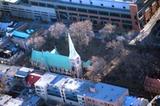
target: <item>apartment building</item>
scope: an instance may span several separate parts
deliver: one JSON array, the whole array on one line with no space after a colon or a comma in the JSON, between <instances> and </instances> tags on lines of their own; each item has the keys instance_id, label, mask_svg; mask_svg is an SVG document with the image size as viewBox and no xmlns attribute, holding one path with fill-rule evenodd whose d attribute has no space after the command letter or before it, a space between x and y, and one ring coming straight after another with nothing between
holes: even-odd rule
<instances>
[{"instance_id":1,"label":"apartment building","mask_svg":"<svg viewBox=\"0 0 160 106\"><path fill-rule=\"evenodd\" d=\"M38 96L42 97L43 98L47 101L49 100L56 101L63 103L72 105L77 106L122 106L125 100L125 97L130 94L128 94L128 89L111 85L102 83L97 83L86 80L76 79L66 76L62 75L49 73L45 73L35 84L35 90Z\"/></svg>"},{"instance_id":2,"label":"apartment building","mask_svg":"<svg viewBox=\"0 0 160 106\"><path fill-rule=\"evenodd\" d=\"M127 88L120 87L104 83L98 82L94 82L87 80L82 79L74 78L64 75L54 73L46 72L45 73L34 69L25 67L9 66L1 64L0 65L0 75L2 76L0 80L4 85L3 89L3 91L5 86L10 85L8 87L13 89L7 89L13 93L11 94L15 94L19 93L20 95L12 100L12 96L6 96L0 95L0 105L7 106L18 106L13 104L12 103L16 104L20 102L20 106L36 106L44 103L43 100L45 100L45 103L48 103L53 106L58 102L62 103L67 104L70 106L132 106L146 106L147 103L148 105L148 100L143 98L139 98L131 96L129 96L129 92ZM26 83L21 82L20 80L22 80L26 82ZM18 83L19 85L15 84L13 83ZM27 88L29 87L30 89ZM11 100L12 102L9 101Z\"/></svg>"}]
</instances>

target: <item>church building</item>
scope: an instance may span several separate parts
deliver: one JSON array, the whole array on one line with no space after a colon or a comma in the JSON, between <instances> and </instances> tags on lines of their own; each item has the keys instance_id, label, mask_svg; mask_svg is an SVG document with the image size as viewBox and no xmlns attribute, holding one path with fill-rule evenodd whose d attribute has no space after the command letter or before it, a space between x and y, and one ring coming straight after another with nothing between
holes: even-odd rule
<instances>
[{"instance_id":1,"label":"church building","mask_svg":"<svg viewBox=\"0 0 160 106\"><path fill-rule=\"evenodd\" d=\"M69 34L68 33L69 50L69 56L66 56L59 54L57 50L56 49L56 48L51 51L52 52L46 51L42 51L32 50L31 59L31 61L32 65L37 67L41 69L53 72L67 75L79 78L83 77L82 76L82 65L81 58L75 49L74 45L71 38Z\"/></svg>"}]
</instances>

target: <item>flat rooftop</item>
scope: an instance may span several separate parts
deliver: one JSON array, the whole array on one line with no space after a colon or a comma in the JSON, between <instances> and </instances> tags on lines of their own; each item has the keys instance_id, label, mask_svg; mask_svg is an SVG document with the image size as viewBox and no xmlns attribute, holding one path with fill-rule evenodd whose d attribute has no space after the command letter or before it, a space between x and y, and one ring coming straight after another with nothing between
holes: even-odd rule
<instances>
[{"instance_id":1,"label":"flat rooftop","mask_svg":"<svg viewBox=\"0 0 160 106\"><path fill-rule=\"evenodd\" d=\"M16 3L20 1L21 0L0 0L0 1L12 3Z\"/></svg>"},{"instance_id":2,"label":"flat rooftop","mask_svg":"<svg viewBox=\"0 0 160 106\"><path fill-rule=\"evenodd\" d=\"M108 102L112 102L116 101L121 97L123 96L121 95L124 95L128 93L128 89L112 85L101 83L95 83L97 84L93 85L93 89L95 89L95 91L91 91L91 90L88 92L86 92L86 96L87 96L101 100L108 101Z\"/></svg>"},{"instance_id":3,"label":"flat rooftop","mask_svg":"<svg viewBox=\"0 0 160 106\"><path fill-rule=\"evenodd\" d=\"M2 106L21 106L23 102L24 101L17 99L12 99L14 98L11 99L5 104Z\"/></svg>"},{"instance_id":4,"label":"flat rooftop","mask_svg":"<svg viewBox=\"0 0 160 106\"><path fill-rule=\"evenodd\" d=\"M56 74L46 73L35 83L35 86L47 86L47 84L48 84L52 81L57 77Z\"/></svg>"},{"instance_id":5,"label":"flat rooftop","mask_svg":"<svg viewBox=\"0 0 160 106\"><path fill-rule=\"evenodd\" d=\"M117 2L136 2L138 0L99 0L102 1L109 1L114 2L112 1ZM52 0L39 0L42 1L54 1ZM38 0L31 0L34 1L40 1ZM56 1L60 1L62 0L58 0ZM74 1L75 0L73 0L73 1Z\"/></svg>"},{"instance_id":6,"label":"flat rooftop","mask_svg":"<svg viewBox=\"0 0 160 106\"><path fill-rule=\"evenodd\" d=\"M2 106L8 102L12 97L8 95L2 95L1 93L0 98L0 106Z\"/></svg>"},{"instance_id":7,"label":"flat rooftop","mask_svg":"<svg viewBox=\"0 0 160 106\"><path fill-rule=\"evenodd\" d=\"M56 77L49 83L51 86L55 86L59 88L63 88L62 87L66 90L65 91L71 92L75 92L78 95L86 95L84 96L89 97L101 100L108 102L113 102L117 100L123 95L127 94L128 93L128 89L121 87L116 86L108 84L92 82L93 81L85 80L75 79L67 76L55 74Z\"/></svg>"}]
</instances>

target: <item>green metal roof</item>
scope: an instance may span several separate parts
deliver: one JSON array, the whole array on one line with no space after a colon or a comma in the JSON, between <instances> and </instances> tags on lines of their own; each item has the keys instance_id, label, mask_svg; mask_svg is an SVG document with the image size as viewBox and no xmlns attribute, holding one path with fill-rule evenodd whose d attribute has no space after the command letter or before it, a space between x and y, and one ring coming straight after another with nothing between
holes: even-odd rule
<instances>
[{"instance_id":1,"label":"green metal roof","mask_svg":"<svg viewBox=\"0 0 160 106\"><path fill-rule=\"evenodd\" d=\"M92 62L89 60L85 62L83 62L83 67L86 68L90 66L91 66Z\"/></svg>"},{"instance_id":2,"label":"green metal roof","mask_svg":"<svg viewBox=\"0 0 160 106\"><path fill-rule=\"evenodd\" d=\"M53 67L62 68L66 70L66 71L71 69L72 68L68 57L66 56L65 56L58 54L54 53L54 54L47 51L43 52L34 50L32 50L31 60L35 62L40 63L46 65L50 67L52 66Z\"/></svg>"}]
</instances>

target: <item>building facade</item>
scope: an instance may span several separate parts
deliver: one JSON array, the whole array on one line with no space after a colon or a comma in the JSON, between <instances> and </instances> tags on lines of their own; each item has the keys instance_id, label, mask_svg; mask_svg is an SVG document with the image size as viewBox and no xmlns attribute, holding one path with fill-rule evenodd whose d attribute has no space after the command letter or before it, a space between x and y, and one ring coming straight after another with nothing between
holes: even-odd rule
<instances>
[{"instance_id":1,"label":"building facade","mask_svg":"<svg viewBox=\"0 0 160 106\"><path fill-rule=\"evenodd\" d=\"M57 20L66 23L71 23L77 21L87 20L91 20L96 27L97 28L101 27L102 26L107 23L110 23L119 27L119 28L128 29L141 30L148 22L155 13L160 6L160 0L98 0L100 1L94 0L56 0L52 1L48 0L15 0L8 1L6 0L2 0L4 1L0 1L0 10L8 13L12 16L29 19L35 20L39 20L48 22Z\"/></svg>"},{"instance_id":2,"label":"building facade","mask_svg":"<svg viewBox=\"0 0 160 106\"><path fill-rule=\"evenodd\" d=\"M73 22L74 21L80 21L85 20L87 19L92 21L94 25L103 25L107 23L110 23L118 26L121 28L128 29L141 30L144 26L150 19L154 14L156 12L160 5L160 1L158 0L105 0L107 1L102 0L96 1L98 0L55 0L55 8L57 16L58 19L64 22L68 22L69 21Z\"/></svg>"},{"instance_id":3,"label":"building facade","mask_svg":"<svg viewBox=\"0 0 160 106\"><path fill-rule=\"evenodd\" d=\"M111 85L107 84L99 83L95 83L90 81L84 80L76 79L66 76L57 74L45 73L35 84L35 90L37 94L38 95L43 98L47 101L50 100L59 102L76 106L122 106L125 100L125 98L128 94L128 89Z\"/></svg>"},{"instance_id":4,"label":"building facade","mask_svg":"<svg viewBox=\"0 0 160 106\"><path fill-rule=\"evenodd\" d=\"M41 70L37 70L30 68L23 67L9 66L0 64L0 72L1 78L0 80L2 84L2 80L4 76L5 77L3 81L5 86L12 84L13 86L11 90L12 90L12 94L19 92L20 95L18 97L14 98L13 102L11 96L0 95L0 105L5 106L17 106L17 100L21 103L19 106L36 106L40 104L47 103L48 103L53 106L58 102L62 103L67 104L70 106L132 106L130 105L137 106L148 106L145 104L148 104L148 100L143 98L138 98L131 96L129 96L129 92L127 88L120 87L104 83L98 82L92 82L92 81L75 78L74 78L64 75L54 73L46 72L41 72ZM25 90L24 89L20 91L18 86L24 86ZM27 83L21 83L17 80L23 80ZM18 85L13 83L18 83ZM9 101L11 100L12 102Z\"/></svg>"},{"instance_id":5,"label":"building facade","mask_svg":"<svg viewBox=\"0 0 160 106\"><path fill-rule=\"evenodd\" d=\"M35 20L47 22L52 22L56 21L56 15L55 10L52 5L48 3L48 5L46 2L46 8L45 6L31 5L30 5L27 0L27 2L23 2L22 0L13 0L9 1L5 0L1 0L0 3L0 10L5 13L12 17L17 17L26 19ZM12 2L13 1L15 2Z\"/></svg>"}]
</instances>

